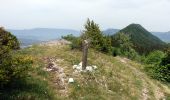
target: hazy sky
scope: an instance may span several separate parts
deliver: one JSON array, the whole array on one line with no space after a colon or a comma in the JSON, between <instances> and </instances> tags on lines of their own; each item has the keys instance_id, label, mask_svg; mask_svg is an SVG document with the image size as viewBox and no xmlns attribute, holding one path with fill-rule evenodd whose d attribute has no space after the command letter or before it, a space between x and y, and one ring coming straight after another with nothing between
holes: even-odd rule
<instances>
[{"instance_id":1,"label":"hazy sky","mask_svg":"<svg viewBox=\"0 0 170 100\"><path fill-rule=\"evenodd\" d=\"M16 29L25 29L41 27L54 28L67 28L81 30L83 29L83 26L87 18L93 19L97 23L100 25L101 29L113 28L117 28L119 29L124 27L131 23L138 23L142 25L150 31L170 31L170 0L0 0L0 26L4 26L5 28Z\"/></svg>"}]
</instances>

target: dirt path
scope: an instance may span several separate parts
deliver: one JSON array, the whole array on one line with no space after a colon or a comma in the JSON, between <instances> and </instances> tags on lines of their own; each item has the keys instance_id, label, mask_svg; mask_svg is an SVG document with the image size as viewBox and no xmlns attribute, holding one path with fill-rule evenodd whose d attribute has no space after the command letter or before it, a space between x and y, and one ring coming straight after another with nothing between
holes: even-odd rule
<instances>
[{"instance_id":1,"label":"dirt path","mask_svg":"<svg viewBox=\"0 0 170 100\"><path fill-rule=\"evenodd\" d=\"M142 95L141 93L142 100L148 100L149 98L149 92L148 85L150 85L151 86L153 90L152 90L154 93L155 99L158 100L165 100L165 98L164 94L159 87L155 84L143 73L128 63L129 61L130 60L126 58L122 58L118 57L118 61L119 60L123 63L125 63L127 67L128 67L132 70L135 75L136 75L142 80L143 84Z\"/></svg>"},{"instance_id":2,"label":"dirt path","mask_svg":"<svg viewBox=\"0 0 170 100\"><path fill-rule=\"evenodd\" d=\"M66 81L68 80L66 76L63 68L56 63L59 62L63 61L63 59L57 59L54 57L46 57L47 58L44 58L45 63L46 61L46 68L45 66L44 70L49 72L53 74L55 76L52 81L53 81L53 84L54 82L56 88L58 89L56 90L59 90L60 95L65 96L67 96L68 90L68 85Z\"/></svg>"}]
</instances>

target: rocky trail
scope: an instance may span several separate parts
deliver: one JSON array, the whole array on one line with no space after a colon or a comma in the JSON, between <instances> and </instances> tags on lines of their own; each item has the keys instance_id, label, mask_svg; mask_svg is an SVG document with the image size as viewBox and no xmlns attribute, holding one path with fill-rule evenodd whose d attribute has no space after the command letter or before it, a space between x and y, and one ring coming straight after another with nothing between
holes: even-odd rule
<instances>
[{"instance_id":1,"label":"rocky trail","mask_svg":"<svg viewBox=\"0 0 170 100\"><path fill-rule=\"evenodd\" d=\"M53 82L58 90L59 90L60 94L60 95L67 96L68 88L68 82L67 84L68 77L67 79L66 75L64 71L64 68L63 68L56 63L58 62L62 62L65 60L61 59L57 59L54 57L45 57L44 60L46 64L46 68L45 66L44 70L49 72L53 74L55 77L53 78Z\"/></svg>"}]
</instances>

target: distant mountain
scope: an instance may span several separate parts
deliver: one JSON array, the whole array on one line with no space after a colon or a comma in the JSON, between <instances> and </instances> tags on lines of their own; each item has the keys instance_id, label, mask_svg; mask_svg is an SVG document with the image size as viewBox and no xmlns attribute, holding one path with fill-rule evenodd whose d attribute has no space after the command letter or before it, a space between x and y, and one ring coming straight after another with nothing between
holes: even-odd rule
<instances>
[{"instance_id":1,"label":"distant mountain","mask_svg":"<svg viewBox=\"0 0 170 100\"><path fill-rule=\"evenodd\" d=\"M75 30L69 29L61 29L45 28L34 28L36 29L32 29L18 30L8 29L8 31L15 35L21 42L22 47L23 46L26 46L30 45L44 41L54 40L55 39L59 39L63 36L65 36L69 34L73 34L75 36L79 36L80 34L80 32Z\"/></svg>"},{"instance_id":2,"label":"distant mountain","mask_svg":"<svg viewBox=\"0 0 170 100\"><path fill-rule=\"evenodd\" d=\"M78 36L80 35L80 31L69 29L63 29L47 28L35 28L33 29L28 29L20 30L8 29L8 31L15 35L20 40L21 44L21 46L26 46L31 45L37 43L39 43L43 41L47 41L56 39L60 39L62 35L63 36L70 34L73 34L74 36ZM158 37L162 40L166 42L170 42L170 32L153 32L151 33ZM107 35L112 35L118 32L120 30L118 29L106 29L108 30L104 30L103 33Z\"/></svg>"},{"instance_id":3,"label":"distant mountain","mask_svg":"<svg viewBox=\"0 0 170 100\"><path fill-rule=\"evenodd\" d=\"M151 33L161 39L162 41L170 43L170 31L168 32L151 32ZM120 29L106 29L108 30L104 30L103 33L106 35L113 35L117 33Z\"/></svg>"},{"instance_id":4,"label":"distant mountain","mask_svg":"<svg viewBox=\"0 0 170 100\"><path fill-rule=\"evenodd\" d=\"M166 44L157 37L153 35L148 31L140 25L138 24L130 24L130 25L119 31L120 32L121 32L130 36L131 40L134 45L134 48L140 53L147 53L153 50L162 49L165 45Z\"/></svg>"},{"instance_id":5,"label":"distant mountain","mask_svg":"<svg viewBox=\"0 0 170 100\"><path fill-rule=\"evenodd\" d=\"M104 30L103 33L106 35L112 35L118 32L120 30L118 29L106 29L108 30Z\"/></svg>"},{"instance_id":6,"label":"distant mountain","mask_svg":"<svg viewBox=\"0 0 170 100\"><path fill-rule=\"evenodd\" d=\"M168 32L153 32L151 33L158 37L162 40L166 42L170 43L170 31Z\"/></svg>"}]
</instances>

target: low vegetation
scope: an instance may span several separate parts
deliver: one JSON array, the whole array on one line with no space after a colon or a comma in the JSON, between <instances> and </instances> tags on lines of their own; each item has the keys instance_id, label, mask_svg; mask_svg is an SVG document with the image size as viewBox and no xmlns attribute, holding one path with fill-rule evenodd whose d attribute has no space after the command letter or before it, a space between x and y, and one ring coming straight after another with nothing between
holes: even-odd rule
<instances>
[{"instance_id":1,"label":"low vegetation","mask_svg":"<svg viewBox=\"0 0 170 100\"><path fill-rule=\"evenodd\" d=\"M123 33L124 31L119 32L113 36L105 36L100 30L99 25L91 21L89 19L85 25L85 29L80 37L74 37L73 35L69 35L62 38L72 42L73 43L68 45L61 43L56 43L48 45L48 42L42 45L34 45L30 47L23 49L19 50L19 43L16 37L12 35L8 32L1 28L0 31L0 57L0 99L10 100L13 99L26 99L30 100L34 99L47 100L47 99L54 100L58 100L62 99L67 100L78 100L82 99L93 100L97 99L106 100L110 99L121 100L153 100L170 99L170 50L168 46L165 48L153 48L156 46L153 46L152 50L146 47L148 49L142 49L139 51L136 49L138 45L135 44L133 40L133 35L129 34ZM71 66L76 65L81 62L82 52L82 44L85 39L90 42L88 57L88 65L96 65L97 69L92 72L76 72ZM69 78L73 78L75 82L71 83L68 82ZM127 30L131 32L131 28Z\"/></svg>"},{"instance_id":2,"label":"low vegetation","mask_svg":"<svg viewBox=\"0 0 170 100\"><path fill-rule=\"evenodd\" d=\"M65 39L73 42L74 47L76 47L75 49L79 48L82 42L82 40L89 40L91 41L91 45L90 47L98 51L114 56L123 56L129 58L129 59L137 61L143 64L145 64L146 68L145 68L149 75L154 78L163 81L169 82L170 78L169 73L169 65L167 64L170 64L168 58L169 52L168 54L169 49L169 45L164 43L160 39L155 36L154 36L140 25L138 24L132 24L121 30L119 32L112 36L105 36L100 30L99 26L92 21L88 20L85 25L85 29L83 33L80 37L74 37L70 35L63 37ZM75 43L75 40L79 40L78 43ZM162 63L166 62L166 64Z\"/></svg>"},{"instance_id":3,"label":"low vegetation","mask_svg":"<svg viewBox=\"0 0 170 100\"><path fill-rule=\"evenodd\" d=\"M94 50L95 49L90 49L88 57L88 65L95 65L98 67L96 71L91 73L75 73L72 67L74 64L78 64L81 60L82 52L78 50L71 50L70 46L64 45L59 46L35 46L24 49L18 52L20 54L24 56L29 55L34 57L34 63L31 70L29 71L29 75L26 79L25 83L19 86L23 87L12 88L16 90L6 92L2 95L6 95L6 97L16 99L55 99L64 99L73 100L78 99L76 100L83 99L119 99L121 100L144 99L145 97L151 100L156 99L156 100L165 98L169 98L170 94L170 90L168 86L158 81L152 79L145 74L143 70L144 66L132 61L125 58L117 57L113 57L99 52ZM57 74L52 71L46 71L45 68L51 63L46 61L46 59L55 59L54 61L57 65L59 67L63 68L66 76L64 79L65 81L64 87L67 88L61 88L64 86L60 85L60 81ZM68 84L68 78L73 78L75 82Z\"/></svg>"}]
</instances>

